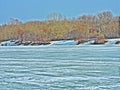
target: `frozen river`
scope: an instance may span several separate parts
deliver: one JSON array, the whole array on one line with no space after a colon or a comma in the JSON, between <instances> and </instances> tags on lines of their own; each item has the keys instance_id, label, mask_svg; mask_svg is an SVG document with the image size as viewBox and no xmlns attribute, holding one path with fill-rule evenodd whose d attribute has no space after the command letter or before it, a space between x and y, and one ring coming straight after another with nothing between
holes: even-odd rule
<instances>
[{"instance_id":1,"label":"frozen river","mask_svg":"<svg viewBox=\"0 0 120 90\"><path fill-rule=\"evenodd\" d=\"M81 45L77 46L77 45L64 45L60 46L14 46L0 47L0 90L120 90L120 45L112 45L108 46L104 45L95 45L97 46L87 45L88 46Z\"/></svg>"}]
</instances>

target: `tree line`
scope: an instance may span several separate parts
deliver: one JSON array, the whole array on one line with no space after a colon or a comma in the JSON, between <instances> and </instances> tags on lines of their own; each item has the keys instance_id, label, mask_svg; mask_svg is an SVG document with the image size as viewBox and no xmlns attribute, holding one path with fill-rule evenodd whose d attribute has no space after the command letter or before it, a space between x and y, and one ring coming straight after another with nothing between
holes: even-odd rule
<instances>
[{"instance_id":1,"label":"tree line","mask_svg":"<svg viewBox=\"0 0 120 90\"><path fill-rule=\"evenodd\" d=\"M95 15L83 15L75 18L69 19L68 19L64 16L61 14L57 13L53 13L47 16L45 21L32 21L26 22L24 23L17 19L11 18L9 23L8 24L4 24L0 26L0 42L8 40L18 40L22 42L29 42L27 41L36 42L48 42L54 40L87 40L91 38L98 38L102 39L111 38L119 38L120 36L120 17L118 16L114 16L111 12L107 11L106 12L102 12Z\"/></svg>"}]
</instances>

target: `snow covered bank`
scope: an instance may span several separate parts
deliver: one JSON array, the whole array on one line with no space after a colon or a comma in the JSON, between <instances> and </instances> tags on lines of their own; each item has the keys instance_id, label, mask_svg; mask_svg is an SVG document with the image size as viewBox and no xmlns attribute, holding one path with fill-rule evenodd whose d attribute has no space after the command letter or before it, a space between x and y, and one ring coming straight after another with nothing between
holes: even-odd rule
<instances>
[{"instance_id":1,"label":"snow covered bank","mask_svg":"<svg viewBox=\"0 0 120 90\"><path fill-rule=\"evenodd\" d=\"M11 41L5 41L0 43L0 46L16 46L15 42L14 42L10 40Z\"/></svg>"},{"instance_id":2,"label":"snow covered bank","mask_svg":"<svg viewBox=\"0 0 120 90\"><path fill-rule=\"evenodd\" d=\"M108 39L108 42L104 44L108 45L117 44L118 41L119 43L120 39L120 38L117 38L113 39Z\"/></svg>"},{"instance_id":3,"label":"snow covered bank","mask_svg":"<svg viewBox=\"0 0 120 90\"><path fill-rule=\"evenodd\" d=\"M10 40L9 41L5 41L0 43L0 46L17 46L21 45L25 46L29 46L32 45L30 46L41 45L78 45L78 41L72 40L64 40L56 41L52 41L49 43L39 43L41 42L37 43L33 42L35 43L26 43L28 44L24 43L21 43L18 41L19 42ZM107 42L104 44L101 45L111 45L120 44L120 38L115 38L117 39L107 39ZM80 43L80 45L97 45L93 43L95 43L95 40L90 40L83 43ZM98 43L98 45L99 45L99 44Z\"/></svg>"},{"instance_id":4,"label":"snow covered bank","mask_svg":"<svg viewBox=\"0 0 120 90\"><path fill-rule=\"evenodd\" d=\"M77 45L78 42L74 40L62 40L58 41L52 41L50 45Z\"/></svg>"},{"instance_id":5,"label":"snow covered bank","mask_svg":"<svg viewBox=\"0 0 120 90\"><path fill-rule=\"evenodd\" d=\"M84 42L83 45L92 45L90 44L94 43L96 42L94 40L89 40L91 41Z\"/></svg>"},{"instance_id":6,"label":"snow covered bank","mask_svg":"<svg viewBox=\"0 0 120 90\"><path fill-rule=\"evenodd\" d=\"M33 46L42 45L47 45L51 43L47 42L34 42L28 41L22 42L18 40L14 41L10 40L8 41L4 41L0 43L0 46L22 46L20 45L25 46L31 46L29 45Z\"/></svg>"},{"instance_id":7,"label":"snow covered bank","mask_svg":"<svg viewBox=\"0 0 120 90\"><path fill-rule=\"evenodd\" d=\"M86 42L79 44L82 45L111 45L120 44L120 38L117 38L113 39L106 39L105 43L99 43L95 44L96 41L94 40L90 40Z\"/></svg>"}]
</instances>

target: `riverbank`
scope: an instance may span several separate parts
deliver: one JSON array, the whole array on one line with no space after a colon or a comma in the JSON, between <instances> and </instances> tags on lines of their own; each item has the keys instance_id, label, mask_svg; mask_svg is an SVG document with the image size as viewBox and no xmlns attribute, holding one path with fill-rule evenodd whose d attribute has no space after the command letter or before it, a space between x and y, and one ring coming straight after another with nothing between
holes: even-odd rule
<instances>
[{"instance_id":1,"label":"riverbank","mask_svg":"<svg viewBox=\"0 0 120 90\"><path fill-rule=\"evenodd\" d=\"M28 41L22 42L18 40L12 40L4 41L0 43L0 46L32 46L47 45L78 45L83 44L87 45L85 44L89 45L93 45L108 44L120 44L120 38L113 38L115 39L110 39L98 40L94 39L84 40L79 41L81 40L65 40L51 41L37 41L31 42L33 41Z\"/></svg>"}]
</instances>

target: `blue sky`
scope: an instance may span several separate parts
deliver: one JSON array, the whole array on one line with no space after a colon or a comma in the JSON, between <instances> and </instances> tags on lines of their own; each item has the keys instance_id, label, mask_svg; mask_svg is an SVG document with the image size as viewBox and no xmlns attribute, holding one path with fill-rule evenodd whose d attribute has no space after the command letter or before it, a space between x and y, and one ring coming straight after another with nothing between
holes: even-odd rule
<instances>
[{"instance_id":1,"label":"blue sky","mask_svg":"<svg viewBox=\"0 0 120 90\"><path fill-rule=\"evenodd\" d=\"M21 20L22 21L39 20L43 20L48 14L56 12L56 13L60 13L66 16L67 17L74 17L79 16L84 14L88 14L93 15L99 12L106 11L112 11L114 15L120 15L120 0L0 0L0 24L4 23L8 23L11 17L12 18L17 18Z\"/></svg>"}]
</instances>

